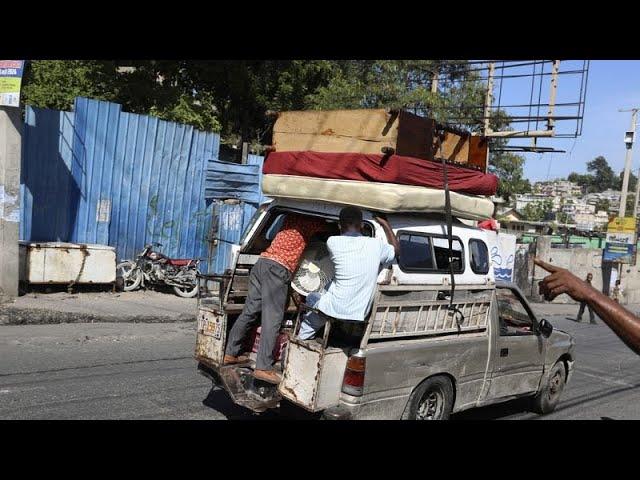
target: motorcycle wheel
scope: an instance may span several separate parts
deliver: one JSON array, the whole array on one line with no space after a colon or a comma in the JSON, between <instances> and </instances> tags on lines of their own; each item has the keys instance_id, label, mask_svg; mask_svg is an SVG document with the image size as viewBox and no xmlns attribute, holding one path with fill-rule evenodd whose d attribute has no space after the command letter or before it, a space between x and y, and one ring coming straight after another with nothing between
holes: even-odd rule
<instances>
[{"instance_id":1,"label":"motorcycle wheel","mask_svg":"<svg viewBox=\"0 0 640 480\"><path fill-rule=\"evenodd\" d=\"M199 289L197 283L195 286L190 289L187 287L182 287L174 286L173 288L175 293L179 296L185 298L191 298L195 297L198 293Z\"/></svg>"},{"instance_id":2,"label":"motorcycle wheel","mask_svg":"<svg viewBox=\"0 0 640 480\"><path fill-rule=\"evenodd\" d=\"M138 268L134 262L129 261L125 261L120 263L116 266L116 271L123 279L124 284L123 291L133 291L140 287L142 280L143 275L142 271Z\"/></svg>"}]
</instances>

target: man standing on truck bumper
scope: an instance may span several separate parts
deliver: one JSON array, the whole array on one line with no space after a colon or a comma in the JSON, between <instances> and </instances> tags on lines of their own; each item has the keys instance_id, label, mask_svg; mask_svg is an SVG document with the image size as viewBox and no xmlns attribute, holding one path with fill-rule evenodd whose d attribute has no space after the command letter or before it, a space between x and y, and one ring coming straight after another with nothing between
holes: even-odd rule
<instances>
[{"instance_id":1,"label":"man standing on truck bumper","mask_svg":"<svg viewBox=\"0 0 640 480\"><path fill-rule=\"evenodd\" d=\"M363 321L371 305L381 264L390 264L399 253L399 243L387 220L381 215L374 217L384 230L388 244L376 238L364 237L361 232L363 217L361 209L353 207L344 207L340 213L340 223L341 235L330 237L326 243L334 265L334 277L325 294L319 297L318 294L310 294L307 298L307 303L328 316L342 320ZM304 317L298 337L304 340L311 339L324 324L324 320L313 311Z\"/></svg>"},{"instance_id":2,"label":"man standing on truck bumper","mask_svg":"<svg viewBox=\"0 0 640 480\"><path fill-rule=\"evenodd\" d=\"M238 356L242 350L244 340L250 327L261 312L261 332L254 377L271 383L279 383L280 377L273 369L273 352L285 311L289 286L293 272L297 269L300 259L309 241L313 235L325 229L325 222L320 219L305 217L295 214L290 214L286 218L283 226L267 249L263 252L250 273L248 293L243 310L230 331L224 359L224 365L243 363L247 358Z\"/></svg>"}]
</instances>

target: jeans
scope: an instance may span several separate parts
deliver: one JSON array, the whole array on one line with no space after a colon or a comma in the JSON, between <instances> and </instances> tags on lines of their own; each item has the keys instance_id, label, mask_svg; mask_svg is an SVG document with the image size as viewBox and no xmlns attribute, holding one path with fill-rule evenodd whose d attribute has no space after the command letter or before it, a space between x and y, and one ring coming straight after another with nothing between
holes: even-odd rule
<instances>
[{"instance_id":1,"label":"jeans","mask_svg":"<svg viewBox=\"0 0 640 480\"><path fill-rule=\"evenodd\" d=\"M316 334L325 324L326 320L315 312L307 312L304 316L302 320L298 336L301 340L308 340L313 338ZM321 297L321 293L311 292L306 299L306 304L311 307L315 308Z\"/></svg>"}]
</instances>

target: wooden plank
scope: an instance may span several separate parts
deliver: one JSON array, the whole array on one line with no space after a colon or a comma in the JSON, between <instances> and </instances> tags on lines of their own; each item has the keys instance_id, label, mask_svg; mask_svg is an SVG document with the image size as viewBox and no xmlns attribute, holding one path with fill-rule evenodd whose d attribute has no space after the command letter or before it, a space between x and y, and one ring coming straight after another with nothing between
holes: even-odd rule
<instances>
[{"instance_id":1,"label":"wooden plank","mask_svg":"<svg viewBox=\"0 0 640 480\"><path fill-rule=\"evenodd\" d=\"M371 141L395 141L398 133L398 115L392 115L383 109L356 109L358 110L299 111L282 112L273 126L274 135L282 133L299 134L314 134L314 135L356 138Z\"/></svg>"},{"instance_id":2,"label":"wooden plank","mask_svg":"<svg viewBox=\"0 0 640 480\"><path fill-rule=\"evenodd\" d=\"M471 166L476 167L482 171L486 171L486 167L488 146L488 142L486 138L477 136L472 136L470 140L470 147L469 152L468 165Z\"/></svg>"},{"instance_id":3,"label":"wooden plank","mask_svg":"<svg viewBox=\"0 0 640 480\"><path fill-rule=\"evenodd\" d=\"M449 132L445 132L445 137L442 146L442 156L448 161L454 162L467 165L469 157L470 137L465 137ZM435 153L436 157L440 157L440 153L439 151Z\"/></svg>"},{"instance_id":4,"label":"wooden plank","mask_svg":"<svg viewBox=\"0 0 640 480\"><path fill-rule=\"evenodd\" d=\"M274 125L272 142L276 151L352 152L368 154L380 154L383 147L393 148L396 154L433 160L433 131L435 124L434 120L418 116L405 111L391 113L383 109L361 109L359 110L307 111L282 112Z\"/></svg>"},{"instance_id":5,"label":"wooden plank","mask_svg":"<svg viewBox=\"0 0 640 480\"><path fill-rule=\"evenodd\" d=\"M381 148L386 147L395 148L396 143L395 140L365 140L353 137L348 137L311 134L279 133L274 132L273 145L278 152L283 151L302 151L327 152L357 153L368 154L382 154Z\"/></svg>"}]
</instances>

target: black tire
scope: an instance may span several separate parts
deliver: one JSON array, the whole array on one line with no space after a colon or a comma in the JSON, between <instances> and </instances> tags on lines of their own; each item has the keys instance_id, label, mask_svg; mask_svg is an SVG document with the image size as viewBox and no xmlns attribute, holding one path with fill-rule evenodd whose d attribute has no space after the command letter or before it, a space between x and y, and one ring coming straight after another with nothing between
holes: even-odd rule
<instances>
[{"instance_id":1,"label":"black tire","mask_svg":"<svg viewBox=\"0 0 640 480\"><path fill-rule=\"evenodd\" d=\"M563 361L558 361L552 368L546 383L532 399L532 410L539 414L547 414L552 412L557 406L566 382L566 369Z\"/></svg>"},{"instance_id":2,"label":"black tire","mask_svg":"<svg viewBox=\"0 0 640 480\"><path fill-rule=\"evenodd\" d=\"M192 298L196 296L197 296L199 289L199 285L197 284L191 288L191 290L185 287L186 288L174 286L173 289L176 295L177 295L184 298Z\"/></svg>"},{"instance_id":3,"label":"black tire","mask_svg":"<svg viewBox=\"0 0 640 480\"><path fill-rule=\"evenodd\" d=\"M453 408L454 395L453 386L449 378L445 376L439 375L427 379L420 384L411 394L408 404L402 417L405 420L448 420Z\"/></svg>"}]
</instances>

